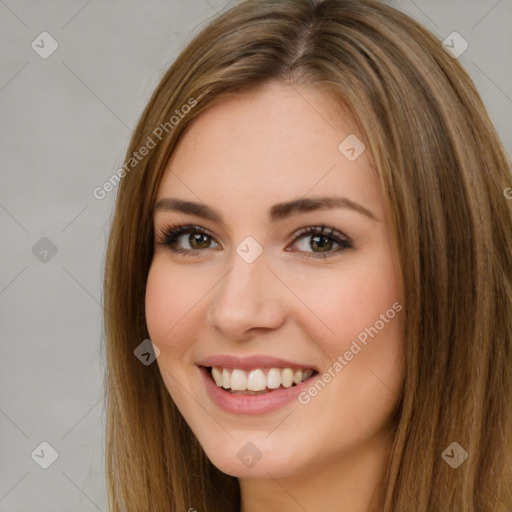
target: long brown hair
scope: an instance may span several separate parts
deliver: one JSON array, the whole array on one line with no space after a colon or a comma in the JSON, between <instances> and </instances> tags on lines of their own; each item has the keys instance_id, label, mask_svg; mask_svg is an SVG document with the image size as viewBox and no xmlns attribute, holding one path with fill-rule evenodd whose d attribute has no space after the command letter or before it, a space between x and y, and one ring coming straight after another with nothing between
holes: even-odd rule
<instances>
[{"instance_id":1,"label":"long brown hair","mask_svg":"<svg viewBox=\"0 0 512 512\"><path fill-rule=\"evenodd\" d=\"M238 479L222 473L211 464L167 392L156 364L146 366L133 354L136 347L148 337L144 308L145 287L153 250L152 209L163 169L178 141L199 114L231 93L245 92L271 81L316 87L347 108L356 120L381 186L397 253L404 296L404 346L406 361L403 390L397 411L395 432L382 486L383 512L498 512L512 509L512 203L503 192L512 186L511 169L499 138L476 89L465 70L426 29L402 13L376 0L247 0L220 15L191 40L161 80L133 133L122 172L106 257L104 287L106 354L105 396L107 404L106 471L111 512L168 511L233 512L240 508ZM455 470L442 454L455 441L468 453L468 458ZM144 157L133 159L142 146L149 148Z\"/></svg>"}]
</instances>

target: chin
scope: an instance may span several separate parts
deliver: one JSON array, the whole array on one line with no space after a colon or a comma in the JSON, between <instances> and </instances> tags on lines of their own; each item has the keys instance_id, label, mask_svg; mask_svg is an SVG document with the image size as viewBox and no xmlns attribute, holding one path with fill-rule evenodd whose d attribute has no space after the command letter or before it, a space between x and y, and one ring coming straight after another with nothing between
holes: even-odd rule
<instances>
[{"instance_id":1,"label":"chin","mask_svg":"<svg viewBox=\"0 0 512 512\"><path fill-rule=\"evenodd\" d=\"M286 446L283 441L277 446L272 445L261 436L261 432L253 436L249 435L235 438L216 446L209 446L201 443L206 454L212 464L225 474L239 478L254 478L263 479L288 477L299 472L307 466L306 460L301 461L297 460L297 453L303 450L303 446L296 447ZM252 437L254 438L254 442L246 440Z\"/></svg>"}]
</instances>

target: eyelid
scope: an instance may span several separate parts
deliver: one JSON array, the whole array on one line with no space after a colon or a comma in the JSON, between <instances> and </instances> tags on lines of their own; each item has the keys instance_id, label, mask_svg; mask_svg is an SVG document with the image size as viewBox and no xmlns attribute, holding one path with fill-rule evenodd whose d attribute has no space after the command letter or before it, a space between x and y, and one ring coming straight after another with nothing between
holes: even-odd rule
<instances>
[{"instance_id":1,"label":"eyelid","mask_svg":"<svg viewBox=\"0 0 512 512\"><path fill-rule=\"evenodd\" d=\"M201 252L200 250L188 249L172 249L171 246L177 238L186 234L194 233L194 232L203 234L214 240L216 244L220 245L216 240L215 236L207 229L201 226L193 224L172 224L170 225L164 225L156 229L156 240L162 240L157 242L159 245L168 246L171 251L178 253L197 253ZM172 236L172 242L168 241Z\"/></svg>"},{"instance_id":2,"label":"eyelid","mask_svg":"<svg viewBox=\"0 0 512 512\"><path fill-rule=\"evenodd\" d=\"M305 227L300 228L293 233L293 241L297 240L305 235L321 235L335 239L339 243L344 243L348 245L353 245L351 238L346 235L342 232L332 227L326 227L324 223L320 225L309 225Z\"/></svg>"},{"instance_id":3,"label":"eyelid","mask_svg":"<svg viewBox=\"0 0 512 512\"><path fill-rule=\"evenodd\" d=\"M331 227L327 228L323 223L322 225L308 225L294 231L291 236L292 240L291 242L293 246L301 239L307 236L324 236L340 246L337 250L318 253L298 250L286 252L297 252L301 257L310 258L322 259L333 256L345 250L353 247L353 242L349 237L340 231ZM181 253L186 255L197 256L205 249L187 249L172 247L177 239L185 234L196 233L202 233L214 241L217 245L221 246L214 235L207 229L201 226L193 224L174 224L172 225L165 225L157 229L157 235L160 240L159 245L168 246L169 250L175 253Z\"/></svg>"},{"instance_id":4,"label":"eyelid","mask_svg":"<svg viewBox=\"0 0 512 512\"><path fill-rule=\"evenodd\" d=\"M329 239L339 246L336 250L324 252L304 251L299 250L293 251L300 257L306 259L324 260L338 255L348 249L354 248L351 238L340 231L331 227L326 229L326 227L323 223L321 226L315 225L310 225L299 229L294 232L292 245L297 244L301 239L306 237L321 236L325 237Z\"/></svg>"}]
</instances>

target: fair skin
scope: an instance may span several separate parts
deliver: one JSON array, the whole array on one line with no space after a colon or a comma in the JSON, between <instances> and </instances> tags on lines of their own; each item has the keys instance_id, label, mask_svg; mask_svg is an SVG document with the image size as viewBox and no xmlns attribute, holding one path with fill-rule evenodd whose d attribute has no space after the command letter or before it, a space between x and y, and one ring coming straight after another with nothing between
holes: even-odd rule
<instances>
[{"instance_id":1,"label":"fair skin","mask_svg":"<svg viewBox=\"0 0 512 512\"><path fill-rule=\"evenodd\" d=\"M270 83L257 91L231 97L201 113L183 136L166 167L155 201L172 198L204 203L219 214L223 222L164 208L154 211L155 251L147 282L146 313L149 336L160 351L157 363L167 390L214 465L224 472L239 478L242 498L241 512L270 511L286 512L335 510L366 512L389 449L389 418L397 403L403 377L402 312L375 323L402 299L383 201L375 174L371 171L367 151L351 162L337 147L350 134L358 134L354 122L329 97L315 89ZM331 377L321 390L290 401L270 412L247 414L224 410L210 396L198 363L217 355L276 357L319 370L313 382L331 367ZM273 223L269 221L267 211L276 203L323 196L342 196L368 210L368 215L346 206L291 213ZM186 253L174 253L163 241L162 232L172 224L201 226L209 233L181 234L174 243ZM352 241L352 247L345 248L325 235L296 234L300 228L324 225ZM264 251L251 263L238 254L236 248L250 235ZM358 335L372 326L377 333L349 361L345 355ZM237 454L249 442L256 446L261 458L249 468ZM345 358L341 372L332 367L339 356Z\"/></svg>"}]
</instances>

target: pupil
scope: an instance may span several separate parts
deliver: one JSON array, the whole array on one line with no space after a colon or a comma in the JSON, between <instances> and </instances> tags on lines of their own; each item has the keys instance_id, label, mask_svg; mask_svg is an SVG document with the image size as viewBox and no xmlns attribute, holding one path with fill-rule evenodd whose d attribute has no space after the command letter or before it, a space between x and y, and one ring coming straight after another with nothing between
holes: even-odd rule
<instances>
[{"instance_id":1,"label":"pupil","mask_svg":"<svg viewBox=\"0 0 512 512\"><path fill-rule=\"evenodd\" d=\"M319 249L329 248L329 244L333 242L325 236L316 236L312 238L312 241L311 246L314 250L313 243L316 243L317 247L321 248ZM325 242L323 243L319 242L319 240L323 240Z\"/></svg>"},{"instance_id":2,"label":"pupil","mask_svg":"<svg viewBox=\"0 0 512 512\"><path fill-rule=\"evenodd\" d=\"M189 241L192 247L203 246L201 245L206 244L207 247L207 237L203 234L198 233L194 234L190 234Z\"/></svg>"}]
</instances>

